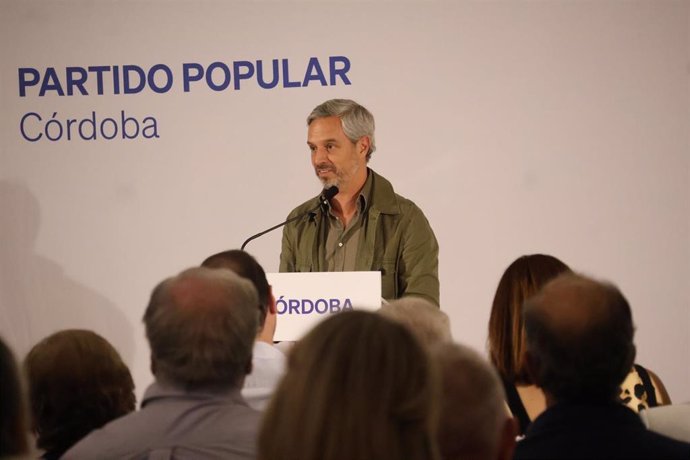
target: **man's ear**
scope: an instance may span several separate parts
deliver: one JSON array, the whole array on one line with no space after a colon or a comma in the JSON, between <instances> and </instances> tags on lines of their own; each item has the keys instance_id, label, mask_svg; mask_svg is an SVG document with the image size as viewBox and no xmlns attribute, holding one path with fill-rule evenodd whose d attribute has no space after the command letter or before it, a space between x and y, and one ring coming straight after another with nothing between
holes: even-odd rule
<instances>
[{"instance_id":1,"label":"man's ear","mask_svg":"<svg viewBox=\"0 0 690 460\"><path fill-rule=\"evenodd\" d=\"M369 152L370 146L370 140L369 136L363 136L357 141L356 146L358 154L362 156L362 157L366 157L367 153Z\"/></svg>"},{"instance_id":2,"label":"man's ear","mask_svg":"<svg viewBox=\"0 0 690 460\"><path fill-rule=\"evenodd\" d=\"M271 314L275 315L277 312L275 297L272 291L272 286L269 285L268 294L268 313Z\"/></svg>"}]
</instances>

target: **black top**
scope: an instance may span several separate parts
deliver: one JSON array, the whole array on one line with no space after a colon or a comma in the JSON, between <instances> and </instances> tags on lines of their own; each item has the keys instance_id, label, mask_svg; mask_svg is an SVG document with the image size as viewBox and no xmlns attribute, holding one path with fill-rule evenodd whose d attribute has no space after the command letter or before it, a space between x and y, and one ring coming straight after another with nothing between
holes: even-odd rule
<instances>
[{"instance_id":1,"label":"black top","mask_svg":"<svg viewBox=\"0 0 690 460\"><path fill-rule=\"evenodd\" d=\"M519 426L519 435L524 434L531 422L531 420L521 399L514 384L503 377L501 377L505 391L508 405L513 416L518 420Z\"/></svg>"},{"instance_id":2,"label":"black top","mask_svg":"<svg viewBox=\"0 0 690 460\"><path fill-rule=\"evenodd\" d=\"M60 459L67 449L58 449L56 450L47 451L39 458L42 460L56 460Z\"/></svg>"},{"instance_id":3,"label":"black top","mask_svg":"<svg viewBox=\"0 0 690 460\"><path fill-rule=\"evenodd\" d=\"M580 459L599 458L622 459L690 459L690 444L674 440L646 429L639 417L633 410L615 402L599 405L589 404L559 403L549 408L534 420L528 429L525 438L517 443L514 459Z\"/></svg>"},{"instance_id":4,"label":"black top","mask_svg":"<svg viewBox=\"0 0 690 460\"><path fill-rule=\"evenodd\" d=\"M635 364L634 369L639 376L641 384L635 384L633 388L621 388L620 400L623 404L627 405L632 409L640 410L652 407L656 407L658 403L655 390L648 372L642 365ZM501 377L505 391L508 405L513 416L518 420L519 426L519 435L523 435L527 430L531 421L524 405L517 391L515 384L511 382L504 377ZM635 398L632 397L631 392L633 390Z\"/></svg>"}]
</instances>

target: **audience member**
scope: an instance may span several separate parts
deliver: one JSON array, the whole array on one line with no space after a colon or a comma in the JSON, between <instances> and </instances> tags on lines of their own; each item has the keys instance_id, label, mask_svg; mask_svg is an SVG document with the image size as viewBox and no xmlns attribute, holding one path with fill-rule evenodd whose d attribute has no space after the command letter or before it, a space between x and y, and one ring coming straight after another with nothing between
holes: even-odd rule
<instances>
[{"instance_id":1,"label":"audience member","mask_svg":"<svg viewBox=\"0 0 690 460\"><path fill-rule=\"evenodd\" d=\"M529 425L546 407L545 397L541 389L534 385L526 371L524 356L524 331L522 315L523 302L535 294L550 280L561 274L571 272L568 266L558 259L549 255L536 254L522 256L515 260L505 271L499 282L494 298L489 322L488 341L490 360L498 370L504 385L510 410L519 422L519 433L523 434ZM670 400L660 380L655 374L639 365L635 365L625 380L621 390L621 401L637 412L642 407L652 407L658 404L668 404Z\"/></svg>"},{"instance_id":2,"label":"audience member","mask_svg":"<svg viewBox=\"0 0 690 460\"><path fill-rule=\"evenodd\" d=\"M426 346L431 346L439 342L448 342L452 341L449 318L446 313L442 312L435 304L421 297L409 296L394 300L389 303L385 304L380 308L379 313L385 317L398 322L408 327L422 344Z\"/></svg>"},{"instance_id":3,"label":"audience member","mask_svg":"<svg viewBox=\"0 0 690 460\"><path fill-rule=\"evenodd\" d=\"M29 395L34 431L37 437L37 446L45 451L42 458L50 460L59 458L73 445L93 430L135 409L134 385L130 372L118 353L107 340L94 332L86 330L63 330L47 337L33 347L24 361L29 387Z\"/></svg>"},{"instance_id":4,"label":"audience member","mask_svg":"<svg viewBox=\"0 0 690 460\"><path fill-rule=\"evenodd\" d=\"M18 367L12 352L2 339L0 339L0 458L10 458L23 456L29 454L28 428L24 394Z\"/></svg>"},{"instance_id":5,"label":"audience member","mask_svg":"<svg viewBox=\"0 0 690 460\"><path fill-rule=\"evenodd\" d=\"M252 371L245 379L242 394L250 406L258 410L264 410L280 379L285 372L286 362L285 355L273 343L276 326L276 306L274 297L264 271L260 264L247 252L239 250L229 250L209 256L201 265L205 267L229 269L252 282L257 291L259 298L259 328L253 348Z\"/></svg>"},{"instance_id":6,"label":"audience member","mask_svg":"<svg viewBox=\"0 0 690 460\"><path fill-rule=\"evenodd\" d=\"M527 430L525 438L516 445L515 459L556 458L690 458L690 444L683 443L647 430L637 415L618 401L619 386L631 368L635 355L633 340L634 330L631 311L627 301L616 287L570 273L562 275L551 281L534 297L525 302L523 315L525 327L525 361L532 381L544 391L548 408L537 417Z\"/></svg>"},{"instance_id":7,"label":"audience member","mask_svg":"<svg viewBox=\"0 0 690 460\"><path fill-rule=\"evenodd\" d=\"M288 357L288 369L267 409L259 437L259 458L266 460L351 460L355 459L420 460L437 458L436 435L438 383L426 351L405 327L373 313L361 311L349 311L331 316L320 323L295 345Z\"/></svg>"},{"instance_id":8,"label":"audience member","mask_svg":"<svg viewBox=\"0 0 690 460\"><path fill-rule=\"evenodd\" d=\"M671 399L661 379L652 371L652 370L635 363L621 385L620 389L619 400L636 412L655 407L671 404Z\"/></svg>"},{"instance_id":9,"label":"audience member","mask_svg":"<svg viewBox=\"0 0 690 460\"><path fill-rule=\"evenodd\" d=\"M505 406L505 396L501 382L495 369L477 353L468 347L451 343L442 343L432 347L432 358L439 365L442 385L441 402L441 412L438 437L441 458L445 460L512 460L517 430L516 422Z\"/></svg>"},{"instance_id":10,"label":"audience member","mask_svg":"<svg viewBox=\"0 0 690 460\"><path fill-rule=\"evenodd\" d=\"M200 267L189 269L160 283L154 290L143 318L151 353L151 369L156 381L146 390L140 410L121 418L90 434L64 456L68 459L109 459L132 458L181 459L255 459L257 434L260 413L247 406L240 393L245 376L251 371L251 352L258 325L258 296L251 283L228 270L216 270Z\"/></svg>"}]
</instances>

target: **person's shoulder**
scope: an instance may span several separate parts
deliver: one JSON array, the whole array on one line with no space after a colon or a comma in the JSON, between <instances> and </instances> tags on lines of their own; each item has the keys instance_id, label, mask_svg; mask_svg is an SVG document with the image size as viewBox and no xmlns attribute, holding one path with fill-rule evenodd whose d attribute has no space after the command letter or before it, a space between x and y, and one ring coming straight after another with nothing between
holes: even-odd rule
<instances>
[{"instance_id":1,"label":"person's shoulder","mask_svg":"<svg viewBox=\"0 0 690 460\"><path fill-rule=\"evenodd\" d=\"M538 417L527 431L526 437L517 443L514 458L517 460L535 458L656 458L690 458L690 445L647 430L634 412L623 405L616 405L598 407L594 405L578 406L568 406L558 405L548 409Z\"/></svg>"},{"instance_id":2,"label":"person's shoulder","mask_svg":"<svg viewBox=\"0 0 690 460\"><path fill-rule=\"evenodd\" d=\"M250 451L261 421L261 413L247 405L238 392L209 397L206 393L200 394L198 398L193 396L176 400L175 405L181 412L177 414L171 411L170 406L164 404L152 409L147 406L111 422L99 429L93 431L69 450L62 458L69 459L116 459L137 456L152 449L172 444L180 447L189 446L191 441L201 439L228 444L243 450ZM174 440L169 437L173 427L177 434ZM189 414L194 414L193 424Z\"/></svg>"},{"instance_id":3,"label":"person's shoulder","mask_svg":"<svg viewBox=\"0 0 690 460\"><path fill-rule=\"evenodd\" d=\"M371 170L373 177L373 186L374 192L372 205L378 208L385 213L396 213L414 215L424 215L420 207L412 200L396 192L395 188L389 180L372 170Z\"/></svg>"},{"instance_id":4,"label":"person's shoulder","mask_svg":"<svg viewBox=\"0 0 690 460\"><path fill-rule=\"evenodd\" d=\"M255 439L259 431L262 418L262 412L253 407L242 397L242 403L232 403L221 410L213 412L213 417L209 417L206 421L213 422L209 425L199 426L200 433L208 439L217 439L220 443L225 443L229 446L239 447L243 446L248 448L253 447Z\"/></svg>"},{"instance_id":5,"label":"person's shoulder","mask_svg":"<svg viewBox=\"0 0 690 460\"><path fill-rule=\"evenodd\" d=\"M407 212L421 215L425 215L424 214L420 207L412 200L401 195L397 193L395 195L402 213L407 213Z\"/></svg>"},{"instance_id":6,"label":"person's shoulder","mask_svg":"<svg viewBox=\"0 0 690 460\"><path fill-rule=\"evenodd\" d=\"M395 192L395 198L400 214L412 225L418 224L427 227L429 226L427 217L421 208L412 200Z\"/></svg>"},{"instance_id":7,"label":"person's shoulder","mask_svg":"<svg viewBox=\"0 0 690 460\"><path fill-rule=\"evenodd\" d=\"M274 345L265 342L260 340L256 340L253 346L253 358L269 358L267 359L276 358L285 358L285 353Z\"/></svg>"},{"instance_id":8,"label":"person's shoulder","mask_svg":"<svg viewBox=\"0 0 690 460\"><path fill-rule=\"evenodd\" d=\"M139 423L140 415L140 411L136 411L131 413L110 422L101 428L94 430L78 442L64 454L61 458L69 460L73 459L104 458L119 458L132 450L132 442L135 435L142 433L142 428L146 428L146 424Z\"/></svg>"}]
</instances>

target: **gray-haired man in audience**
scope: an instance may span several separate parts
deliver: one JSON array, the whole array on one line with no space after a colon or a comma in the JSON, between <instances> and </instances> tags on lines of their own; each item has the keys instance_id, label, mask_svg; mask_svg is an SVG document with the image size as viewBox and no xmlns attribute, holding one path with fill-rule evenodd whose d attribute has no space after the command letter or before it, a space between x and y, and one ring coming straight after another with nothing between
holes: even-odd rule
<instances>
[{"instance_id":1,"label":"gray-haired man in audience","mask_svg":"<svg viewBox=\"0 0 690 460\"><path fill-rule=\"evenodd\" d=\"M422 345L429 347L438 343L449 342L452 340L449 317L434 304L422 297L409 296L400 298L383 305L378 311L380 315L397 322L405 326L415 335Z\"/></svg>"},{"instance_id":2,"label":"gray-haired man in audience","mask_svg":"<svg viewBox=\"0 0 690 460\"><path fill-rule=\"evenodd\" d=\"M227 270L192 268L162 282L154 290L144 317L146 333L151 349L151 368L156 380L145 392L140 410L116 420L87 436L63 457L69 459L221 459L255 459L255 445L260 413L249 407L239 393L245 377L251 370L252 348L258 325L258 295L250 282Z\"/></svg>"}]
</instances>

